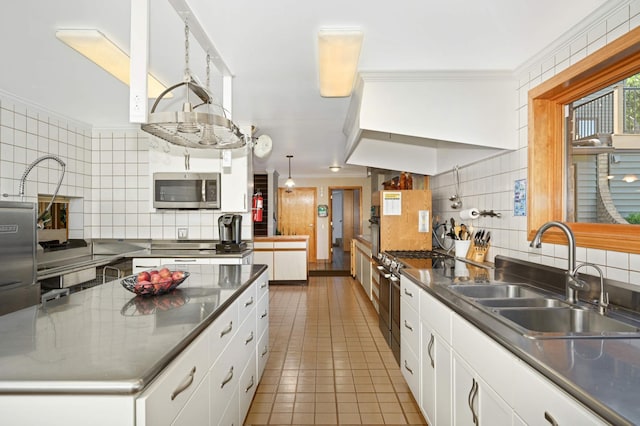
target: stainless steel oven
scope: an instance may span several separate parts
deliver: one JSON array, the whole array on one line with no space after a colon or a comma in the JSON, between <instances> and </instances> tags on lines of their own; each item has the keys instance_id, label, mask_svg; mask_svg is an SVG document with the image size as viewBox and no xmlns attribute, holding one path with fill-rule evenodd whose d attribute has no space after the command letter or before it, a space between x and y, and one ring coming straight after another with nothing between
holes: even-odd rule
<instances>
[{"instance_id":1,"label":"stainless steel oven","mask_svg":"<svg viewBox=\"0 0 640 426\"><path fill-rule=\"evenodd\" d=\"M376 268L378 276L379 288L379 327L385 340L390 347L398 363L400 358L400 287L400 281L399 277L396 273L392 272L392 268L397 267L396 263L391 261L389 257L379 252L379 256L374 258L377 264Z\"/></svg>"}]
</instances>

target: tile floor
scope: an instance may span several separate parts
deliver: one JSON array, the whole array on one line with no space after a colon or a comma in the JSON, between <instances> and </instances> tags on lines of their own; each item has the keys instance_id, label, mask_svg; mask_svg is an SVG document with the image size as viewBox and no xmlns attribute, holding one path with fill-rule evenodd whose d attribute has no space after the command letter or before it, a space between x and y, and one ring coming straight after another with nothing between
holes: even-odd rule
<instances>
[{"instance_id":1,"label":"tile floor","mask_svg":"<svg viewBox=\"0 0 640 426\"><path fill-rule=\"evenodd\" d=\"M334 424L426 424L407 386L399 367L378 328L378 316L359 284L349 277L311 277L308 285L270 285L270 331L271 355L246 420L245 425Z\"/></svg>"}]
</instances>

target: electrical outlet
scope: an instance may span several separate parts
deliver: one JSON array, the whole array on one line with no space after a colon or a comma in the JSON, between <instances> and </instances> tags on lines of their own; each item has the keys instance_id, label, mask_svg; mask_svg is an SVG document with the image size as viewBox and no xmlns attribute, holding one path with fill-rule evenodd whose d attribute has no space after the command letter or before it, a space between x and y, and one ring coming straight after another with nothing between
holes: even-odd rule
<instances>
[{"instance_id":1,"label":"electrical outlet","mask_svg":"<svg viewBox=\"0 0 640 426\"><path fill-rule=\"evenodd\" d=\"M178 239L187 239L188 237L188 228L178 228Z\"/></svg>"}]
</instances>

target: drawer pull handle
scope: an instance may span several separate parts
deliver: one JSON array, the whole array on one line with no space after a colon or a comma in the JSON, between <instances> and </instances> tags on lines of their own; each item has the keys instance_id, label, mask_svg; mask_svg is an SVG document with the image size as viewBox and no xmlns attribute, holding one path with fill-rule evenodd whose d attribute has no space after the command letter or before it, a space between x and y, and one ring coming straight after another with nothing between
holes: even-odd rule
<instances>
[{"instance_id":1,"label":"drawer pull handle","mask_svg":"<svg viewBox=\"0 0 640 426\"><path fill-rule=\"evenodd\" d=\"M182 383L173 391L171 395L171 399L172 401L181 393L185 390L193 383L194 377L196 371L196 367L194 366L186 378L183 383Z\"/></svg>"},{"instance_id":2,"label":"drawer pull handle","mask_svg":"<svg viewBox=\"0 0 640 426\"><path fill-rule=\"evenodd\" d=\"M247 307L253 304L254 302L254 300L253 295L250 300L246 302L245 302L244 306Z\"/></svg>"},{"instance_id":3,"label":"drawer pull handle","mask_svg":"<svg viewBox=\"0 0 640 426\"><path fill-rule=\"evenodd\" d=\"M404 366L412 375L414 374L412 369L408 366L406 359L404 362Z\"/></svg>"},{"instance_id":4,"label":"drawer pull handle","mask_svg":"<svg viewBox=\"0 0 640 426\"><path fill-rule=\"evenodd\" d=\"M413 297L413 294L407 291L406 287L404 290L405 295L410 296L408 297Z\"/></svg>"},{"instance_id":5,"label":"drawer pull handle","mask_svg":"<svg viewBox=\"0 0 640 426\"><path fill-rule=\"evenodd\" d=\"M545 420L547 420L550 424L554 426L558 426L558 424L556 420L554 419L552 415L545 411L544 416Z\"/></svg>"},{"instance_id":6,"label":"drawer pull handle","mask_svg":"<svg viewBox=\"0 0 640 426\"><path fill-rule=\"evenodd\" d=\"M430 359L430 363L432 368L436 368L434 366L434 360L432 352L434 343L434 336L431 332L429 343L428 342L427 352Z\"/></svg>"},{"instance_id":7,"label":"drawer pull handle","mask_svg":"<svg viewBox=\"0 0 640 426\"><path fill-rule=\"evenodd\" d=\"M268 314L266 310L265 311L261 316L261 319L264 319L267 315Z\"/></svg>"},{"instance_id":8,"label":"drawer pull handle","mask_svg":"<svg viewBox=\"0 0 640 426\"><path fill-rule=\"evenodd\" d=\"M260 287L260 288L264 288L268 286L266 285L269 283L265 282L261 284Z\"/></svg>"},{"instance_id":9,"label":"drawer pull handle","mask_svg":"<svg viewBox=\"0 0 640 426\"><path fill-rule=\"evenodd\" d=\"M468 398L468 404L472 414L472 420L474 425L478 426L479 424L479 419L477 415L473 406L473 404L477 395L478 391L479 388L478 383L475 379L472 379L472 386L469 393Z\"/></svg>"},{"instance_id":10,"label":"drawer pull handle","mask_svg":"<svg viewBox=\"0 0 640 426\"><path fill-rule=\"evenodd\" d=\"M268 346L265 345L264 351L261 353L261 357L264 357L268 352Z\"/></svg>"},{"instance_id":11,"label":"drawer pull handle","mask_svg":"<svg viewBox=\"0 0 640 426\"><path fill-rule=\"evenodd\" d=\"M413 327L407 323L406 319L404 322L404 326L411 331L413 331Z\"/></svg>"},{"instance_id":12,"label":"drawer pull handle","mask_svg":"<svg viewBox=\"0 0 640 426\"><path fill-rule=\"evenodd\" d=\"M234 322L230 321L229 325L224 329L221 331L220 336L221 338L232 331L233 327L233 323Z\"/></svg>"},{"instance_id":13,"label":"drawer pull handle","mask_svg":"<svg viewBox=\"0 0 640 426\"><path fill-rule=\"evenodd\" d=\"M227 376L223 381L221 384L221 389L224 388L225 385L232 380L233 376L233 371L234 369L232 365Z\"/></svg>"},{"instance_id":14,"label":"drawer pull handle","mask_svg":"<svg viewBox=\"0 0 640 426\"><path fill-rule=\"evenodd\" d=\"M245 393L246 393L253 387L255 383L254 382L254 377L252 374L251 379L251 381L248 387L245 388Z\"/></svg>"},{"instance_id":15,"label":"drawer pull handle","mask_svg":"<svg viewBox=\"0 0 640 426\"><path fill-rule=\"evenodd\" d=\"M191 263L196 262L196 259L174 259L173 262L176 263Z\"/></svg>"},{"instance_id":16,"label":"drawer pull handle","mask_svg":"<svg viewBox=\"0 0 640 426\"><path fill-rule=\"evenodd\" d=\"M245 340L245 345L252 341L254 338L254 333L252 330L251 333L249 337Z\"/></svg>"}]
</instances>

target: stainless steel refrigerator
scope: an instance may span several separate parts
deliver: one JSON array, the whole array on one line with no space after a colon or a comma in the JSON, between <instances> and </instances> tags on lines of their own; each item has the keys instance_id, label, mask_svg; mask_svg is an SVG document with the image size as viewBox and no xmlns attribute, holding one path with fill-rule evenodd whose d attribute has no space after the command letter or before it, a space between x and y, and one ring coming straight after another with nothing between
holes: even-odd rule
<instances>
[{"instance_id":1,"label":"stainless steel refrigerator","mask_svg":"<svg viewBox=\"0 0 640 426\"><path fill-rule=\"evenodd\" d=\"M36 244L37 236L36 232L37 205L32 203L0 201L0 316L39 303L40 287L37 281Z\"/></svg>"}]
</instances>

